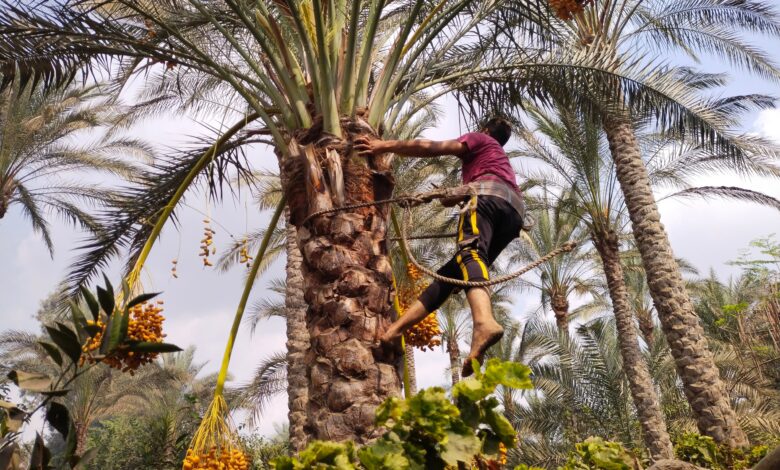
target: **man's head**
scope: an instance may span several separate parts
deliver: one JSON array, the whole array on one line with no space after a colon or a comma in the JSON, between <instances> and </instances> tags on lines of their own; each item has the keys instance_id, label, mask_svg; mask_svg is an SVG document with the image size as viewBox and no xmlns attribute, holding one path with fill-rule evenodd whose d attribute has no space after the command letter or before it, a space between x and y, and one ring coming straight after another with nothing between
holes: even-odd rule
<instances>
[{"instance_id":1,"label":"man's head","mask_svg":"<svg viewBox=\"0 0 780 470\"><path fill-rule=\"evenodd\" d=\"M511 135L511 127L509 123L506 119L499 117L492 117L486 121L482 127L482 132L491 136L503 146L507 143Z\"/></svg>"}]
</instances>

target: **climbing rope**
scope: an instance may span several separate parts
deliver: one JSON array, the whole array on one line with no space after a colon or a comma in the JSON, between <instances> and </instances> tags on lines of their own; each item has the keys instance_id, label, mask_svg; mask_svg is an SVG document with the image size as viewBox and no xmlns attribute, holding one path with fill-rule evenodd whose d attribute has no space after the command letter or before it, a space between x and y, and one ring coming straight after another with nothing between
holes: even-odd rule
<instances>
[{"instance_id":1,"label":"climbing rope","mask_svg":"<svg viewBox=\"0 0 780 470\"><path fill-rule=\"evenodd\" d=\"M407 207L404 212L404 216L401 222L401 236L405 253L411 263L422 272L436 280L446 283L462 287L486 287L510 281L526 273L553 258L563 253L572 251L577 245L575 242L568 242L550 252L519 270L509 274L485 281L466 281L459 279L443 276L421 265L416 259L407 246L406 239L406 226L411 217L411 210Z\"/></svg>"},{"instance_id":2,"label":"climbing rope","mask_svg":"<svg viewBox=\"0 0 780 470\"><path fill-rule=\"evenodd\" d=\"M460 279L445 277L421 265L414 257L408 247L407 240L435 238L448 238L456 234L443 234L421 237L407 237L406 226L411 217L411 208L424 203L428 203L435 199L452 198L456 193L451 190L437 190L413 195L404 195L394 198L362 203L341 206L314 212L304 219L303 225L312 219L327 214L352 210L388 204L397 204L405 209L401 224L400 239L396 238L392 239L402 241L402 247L406 255L413 265L425 274L438 281L462 287L487 287L506 282L521 276L551 259L563 253L572 251L578 244L569 241L526 266L515 272L486 281L465 281ZM474 190L470 188L470 195L475 195Z\"/></svg>"}]
</instances>

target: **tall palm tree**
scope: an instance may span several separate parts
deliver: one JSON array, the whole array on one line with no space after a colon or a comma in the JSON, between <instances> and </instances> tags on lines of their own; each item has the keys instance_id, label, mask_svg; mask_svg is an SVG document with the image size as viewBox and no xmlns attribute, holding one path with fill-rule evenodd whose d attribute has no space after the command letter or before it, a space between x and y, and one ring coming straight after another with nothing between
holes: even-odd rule
<instances>
[{"instance_id":1,"label":"tall palm tree","mask_svg":"<svg viewBox=\"0 0 780 470\"><path fill-rule=\"evenodd\" d=\"M580 218L565 205L553 199L551 194L547 194L539 203L542 208L533 212L535 223L531 231L522 237L522 242L513 246L511 262L520 263L535 259L568 241L578 243L577 248L570 252L563 254L544 263L539 267L540 272L538 281L534 278L521 280L520 286L533 289L541 293L541 304L543 308L550 308L555 316L556 323L562 333L567 332L571 313L570 302L572 295L600 294L601 283L598 278L592 275L593 260L592 255L582 244L588 237L588 233Z\"/></svg>"},{"instance_id":2,"label":"tall palm tree","mask_svg":"<svg viewBox=\"0 0 780 470\"><path fill-rule=\"evenodd\" d=\"M581 116L559 104L555 118L535 108L531 108L530 113L539 133L548 139L549 144L545 145L530 131L523 134L528 147L527 154L543 161L550 167L555 179L563 182L564 191L560 205L585 225L602 263L612 304L623 366L642 428L645 443L653 459L669 459L674 457L672 445L649 371L640 350L619 250L619 235L623 233L622 198L617 190L614 169L609 156L603 147L600 128Z\"/></svg>"},{"instance_id":3,"label":"tall palm tree","mask_svg":"<svg viewBox=\"0 0 780 470\"><path fill-rule=\"evenodd\" d=\"M772 152L752 139L732 133L731 107L724 101L699 99L698 89L706 80L691 80L690 69L676 69L658 61L675 47L697 59L702 52L718 55L736 65L775 80L780 74L765 52L745 43L743 36L745 32L777 36L780 32L778 13L763 1L727 2L717 0L665 1L617 0L590 2L565 20L556 21L546 38L554 45L557 54L574 54L595 67L620 73L627 68L641 68L636 81L628 82L617 77L602 80L589 73L575 71L560 78L567 90L589 90L589 96L578 95L574 101L597 118L606 132L635 236L649 280L648 284L660 319L671 346L688 396L698 417L700 431L732 447L743 447L747 442L729 406L701 329L697 322L658 212L647 171L642 162L639 142L635 130L642 125L654 124L684 135L692 141L735 158L747 158ZM501 43L515 45L529 36L528 27L513 28L509 20L498 26L507 35ZM518 102L511 90L499 99ZM636 88L644 88L643 98L637 101Z\"/></svg>"},{"instance_id":4,"label":"tall palm tree","mask_svg":"<svg viewBox=\"0 0 780 470\"><path fill-rule=\"evenodd\" d=\"M47 217L54 215L93 233L99 233L99 222L85 210L86 206L103 205L111 199L111 192L99 185L84 183L84 173L75 178L74 171L84 172L94 177L107 174L128 177L135 171L131 160L122 160L121 155L149 157L151 151L138 141L126 139L101 140L96 143L79 144L75 140L85 132L99 130L103 126L111 126L121 117L120 108L109 100L97 86L61 88L48 90L28 84L21 89L19 84L0 93L0 220L4 217L9 209L17 206L30 221L34 230L41 235L50 253L54 252Z\"/></svg>"}]
</instances>

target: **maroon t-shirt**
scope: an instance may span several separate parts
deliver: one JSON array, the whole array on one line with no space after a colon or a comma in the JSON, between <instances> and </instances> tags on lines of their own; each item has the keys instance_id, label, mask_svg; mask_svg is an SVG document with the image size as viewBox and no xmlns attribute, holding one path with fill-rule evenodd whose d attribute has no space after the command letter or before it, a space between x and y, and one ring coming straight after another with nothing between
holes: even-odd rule
<instances>
[{"instance_id":1,"label":"maroon t-shirt","mask_svg":"<svg viewBox=\"0 0 780 470\"><path fill-rule=\"evenodd\" d=\"M463 157L462 178L464 185L477 180L492 180L503 181L519 191L516 180L514 171L502 146L492 137L483 133L467 133L456 140L467 145L468 151Z\"/></svg>"}]
</instances>

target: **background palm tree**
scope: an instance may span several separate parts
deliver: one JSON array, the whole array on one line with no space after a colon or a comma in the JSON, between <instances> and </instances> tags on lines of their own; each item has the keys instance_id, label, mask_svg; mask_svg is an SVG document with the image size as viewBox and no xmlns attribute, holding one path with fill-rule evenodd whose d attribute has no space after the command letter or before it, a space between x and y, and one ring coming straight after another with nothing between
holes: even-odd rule
<instances>
[{"instance_id":1,"label":"background palm tree","mask_svg":"<svg viewBox=\"0 0 780 470\"><path fill-rule=\"evenodd\" d=\"M680 47L685 54L714 53L728 59L734 64L769 77L778 77L777 69L764 52L743 42L744 33L778 35L778 13L764 2L725 3L718 1L664 2L623 1L595 2L565 21L559 21L551 27L546 38L557 46L556 54L573 54L597 67L625 74L627 69L641 69L636 81L629 84L617 78L600 80L588 73L573 72L560 79L567 89L588 89L590 96L578 96L573 101L602 124L606 132L638 246L647 272L650 290L679 367L688 395L700 419L701 431L735 448L748 444L729 407L701 330L697 323L657 210L635 132L639 126L652 125L683 135L691 141L731 156L745 158L774 152L751 139L736 135L730 130L734 123L724 102L699 99L697 89L703 81L691 80L690 69L675 69L657 61L659 50L668 53L666 47ZM529 37L527 28L505 21L499 25L499 41L514 46ZM518 103L518 95L513 89L492 94L501 104ZM636 88L645 88L645 103L637 103ZM661 96L665 96L644 110L639 109Z\"/></svg>"},{"instance_id":2,"label":"background palm tree","mask_svg":"<svg viewBox=\"0 0 780 470\"><path fill-rule=\"evenodd\" d=\"M520 286L526 289L533 289L541 294L541 307L545 309L550 308L555 316L556 323L563 334L567 332L570 319L570 300L573 295L583 296L590 294L598 296L603 285L602 281L592 275L593 265L593 256L582 245L588 236L586 228L579 217L570 211L566 205L545 190L546 195L537 202L539 209L532 212L535 224L529 232L523 232L522 242L511 246L511 262L523 264L536 259L569 241L579 243L576 249L543 263L539 268L540 272L538 280L531 278L520 280Z\"/></svg>"},{"instance_id":3,"label":"background palm tree","mask_svg":"<svg viewBox=\"0 0 780 470\"><path fill-rule=\"evenodd\" d=\"M17 206L30 221L33 229L41 235L50 253L54 252L47 218L55 214L68 222L96 234L100 232L99 222L84 209L91 206L104 205L111 200L112 193L102 185L84 183L84 178L113 175L125 178L132 177L135 171L132 161L121 156L149 158L152 151L142 142L132 139L105 138L90 142L86 133L116 124L122 117L122 109L108 98L98 86L74 86L67 89L45 89L28 84L22 88L18 84L0 92L0 220L10 208ZM77 143L79 135L84 143Z\"/></svg>"}]
</instances>

